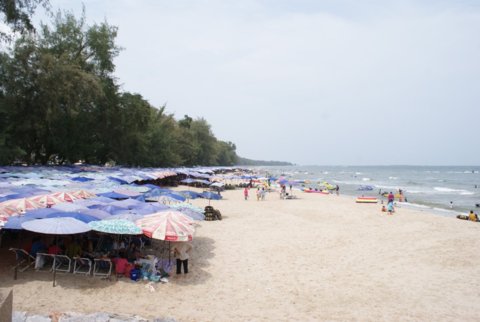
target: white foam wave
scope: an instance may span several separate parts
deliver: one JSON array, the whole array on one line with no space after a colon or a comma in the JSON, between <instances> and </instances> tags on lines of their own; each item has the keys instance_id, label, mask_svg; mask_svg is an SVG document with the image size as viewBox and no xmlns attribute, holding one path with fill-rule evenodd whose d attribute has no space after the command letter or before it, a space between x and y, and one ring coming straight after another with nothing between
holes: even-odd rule
<instances>
[{"instance_id":1,"label":"white foam wave","mask_svg":"<svg viewBox=\"0 0 480 322\"><path fill-rule=\"evenodd\" d=\"M370 178L364 177L366 178L362 178L362 181L371 181L371 178Z\"/></svg>"},{"instance_id":2,"label":"white foam wave","mask_svg":"<svg viewBox=\"0 0 480 322\"><path fill-rule=\"evenodd\" d=\"M462 189L457 189L445 187L434 187L434 191L435 190L439 192L452 193L461 193L459 194L465 193L470 194L470 192L466 190Z\"/></svg>"},{"instance_id":3,"label":"white foam wave","mask_svg":"<svg viewBox=\"0 0 480 322\"><path fill-rule=\"evenodd\" d=\"M397 180L398 178L399 177L390 176L389 179L392 180Z\"/></svg>"}]
</instances>

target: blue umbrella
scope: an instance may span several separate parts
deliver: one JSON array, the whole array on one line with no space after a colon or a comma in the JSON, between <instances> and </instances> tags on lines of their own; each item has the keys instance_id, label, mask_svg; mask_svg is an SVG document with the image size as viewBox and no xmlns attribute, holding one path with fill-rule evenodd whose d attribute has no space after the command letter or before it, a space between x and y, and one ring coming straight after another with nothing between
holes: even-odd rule
<instances>
[{"instance_id":1,"label":"blue umbrella","mask_svg":"<svg viewBox=\"0 0 480 322\"><path fill-rule=\"evenodd\" d=\"M197 192L193 191L180 191L178 193L190 199L195 199L201 197L201 194Z\"/></svg>"},{"instance_id":2,"label":"blue umbrella","mask_svg":"<svg viewBox=\"0 0 480 322\"><path fill-rule=\"evenodd\" d=\"M119 207L110 205L102 205L94 206L96 205L88 207L91 209L96 209L104 211L110 213L112 213L117 210L121 210L127 209L123 207Z\"/></svg>"},{"instance_id":3,"label":"blue umbrella","mask_svg":"<svg viewBox=\"0 0 480 322\"><path fill-rule=\"evenodd\" d=\"M48 216L47 215L58 212L60 211L58 209L48 208L41 208L32 210L26 212L24 216L25 217L32 219L40 219L45 218Z\"/></svg>"},{"instance_id":4,"label":"blue umbrella","mask_svg":"<svg viewBox=\"0 0 480 322\"><path fill-rule=\"evenodd\" d=\"M63 218L68 217L76 219L85 223L88 223L92 221L97 221L100 219L99 218L85 214L80 213L76 212L56 212L46 216L48 217L46 218Z\"/></svg>"},{"instance_id":5,"label":"blue umbrella","mask_svg":"<svg viewBox=\"0 0 480 322\"><path fill-rule=\"evenodd\" d=\"M22 228L21 224L27 221L33 220L35 219L31 217L21 216L10 216L7 221L3 227L3 229L21 230Z\"/></svg>"},{"instance_id":6,"label":"blue umbrella","mask_svg":"<svg viewBox=\"0 0 480 322\"><path fill-rule=\"evenodd\" d=\"M201 197L205 198L206 199L210 199L217 200L222 199L221 195L217 194L219 193L215 193L208 191L204 191L206 192L201 193Z\"/></svg>"}]
</instances>

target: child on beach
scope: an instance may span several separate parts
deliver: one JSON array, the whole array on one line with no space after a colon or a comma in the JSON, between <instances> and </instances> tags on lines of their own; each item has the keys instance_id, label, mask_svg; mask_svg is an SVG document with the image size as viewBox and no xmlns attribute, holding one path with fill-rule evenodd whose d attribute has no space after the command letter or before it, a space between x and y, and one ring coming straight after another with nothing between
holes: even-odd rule
<instances>
[{"instance_id":1,"label":"child on beach","mask_svg":"<svg viewBox=\"0 0 480 322\"><path fill-rule=\"evenodd\" d=\"M387 210L390 216L391 215L392 215L394 211L394 208L393 201L389 201L387 205Z\"/></svg>"},{"instance_id":2,"label":"child on beach","mask_svg":"<svg viewBox=\"0 0 480 322\"><path fill-rule=\"evenodd\" d=\"M248 199L249 194L248 187L245 187L244 192L244 196L245 200L249 200Z\"/></svg>"}]
</instances>

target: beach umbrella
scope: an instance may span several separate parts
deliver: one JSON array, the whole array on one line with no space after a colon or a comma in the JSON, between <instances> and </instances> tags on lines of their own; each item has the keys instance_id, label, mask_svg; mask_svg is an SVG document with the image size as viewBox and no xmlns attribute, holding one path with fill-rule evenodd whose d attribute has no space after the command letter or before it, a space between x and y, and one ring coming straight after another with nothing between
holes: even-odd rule
<instances>
[{"instance_id":1,"label":"beach umbrella","mask_svg":"<svg viewBox=\"0 0 480 322\"><path fill-rule=\"evenodd\" d=\"M126 200L116 201L115 201L109 204L109 205L119 207L130 209L132 209L140 206L144 204L144 202L132 199L124 199Z\"/></svg>"},{"instance_id":2,"label":"beach umbrella","mask_svg":"<svg viewBox=\"0 0 480 322\"><path fill-rule=\"evenodd\" d=\"M193 199L199 198L201 195L200 193L193 191L179 191L178 193L186 198Z\"/></svg>"},{"instance_id":3,"label":"beach umbrella","mask_svg":"<svg viewBox=\"0 0 480 322\"><path fill-rule=\"evenodd\" d=\"M45 234L60 235L66 235L77 234L87 232L92 229L85 223L81 221L74 218L68 217L55 217L57 218L36 219L24 222L21 225L22 228L29 231Z\"/></svg>"},{"instance_id":4,"label":"beach umbrella","mask_svg":"<svg viewBox=\"0 0 480 322\"><path fill-rule=\"evenodd\" d=\"M169 207L174 209L181 208L187 208L199 213L203 213L203 209L201 208L185 202L186 203L180 203L172 205Z\"/></svg>"},{"instance_id":5,"label":"beach umbrella","mask_svg":"<svg viewBox=\"0 0 480 322\"><path fill-rule=\"evenodd\" d=\"M88 191L84 190L78 190L71 193L77 198L80 199L84 199L96 197L96 195Z\"/></svg>"},{"instance_id":6,"label":"beach umbrella","mask_svg":"<svg viewBox=\"0 0 480 322\"><path fill-rule=\"evenodd\" d=\"M205 220L205 214L204 216L203 212L198 212L192 209L188 208L176 207L175 210L180 212L185 215L189 217L193 220L197 220L200 221Z\"/></svg>"},{"instance_id":7,"label":"beach umbrella","mask_svg":"<svg viewBox=\"0 0 480 322\"><path fill-rule=\"evenodd\" d=\"M0 206L0 216L3 217L9 217L13 215L18 214L18 210L12 206L4 205L5 206Z\"/></svg>"},{"instance_id":8,"label":"beach umbrella","mask_svg":"<svg viewBox=\"0 0 480 322\"><path fill-rule=\"evenodd\" d=\"M144 216L144 215L136 213L133 213L128 212L124 213L120 213L116 214L104 219L105 220L116 220L118 219L127 220L133 223L137 221L136 220L142 219Z\"/></svg>"},{"instance_id":9,"label":"beach umbrella","mask_svg":"<svg viewBox=\"0 0 480 322\"><path fill-rule=\"evenodd\" d=\"M123 219L111 219L109 220L104 220L92 222L88 224L93 230L100 232L113 234L130 235L138 235L142 233L141 229L131 221Z\"/></svg>"},{"instance_id":10,"label":"beach umbrella","mask_svg":"<svg viewBox=\"0 0 480 322\"><path fill-rule=\"evenodd\" d=\"M187 216L177 211L165 211L143 217L135 222L142 230L145 235L150 238L168 241L191 241L194 233L193 220Z\"/></svg>"},{"instance_id":11,"label":"beach umbrella","mask_svg":"<svg viewBox=\"0 0 480 322\"><path fill-rule=\"evenodd\" d=\"M204 191L206 192L201 193L201 197L206 198L204 199L217 200L222 199L221 195L217 194L219 193L215 193L208 191Z\"/></svg>"},{"instance_id":12,"label":"beach umbrella","mask_svg":"<svg viewBox=\"0 0 480 322\"><path fill-rule=\"evenodd\" d=\"M116 211L121 210L126 210L126 208L122 207L113 206L109 204L105 205L97 205L99 206L94 205L89 207L91 209L96 209L104 211L108 213L112 214Z\"/></svg>"},{"instance_id":13,"label":"beach umbrella","mask_svg":"<svg viewBox=\"0 0 480 322\"><path fill-rule=\"evenodd\" d=\"M37 219L24 222L21 225L22 228L26 230L44 234L59 235L69 235L83 233L90 231L91 229L87 224L81 221L74 218L68 217L57 217L55 218ZM53 285L55 288L56 270L56 256L54 257L53 272Z\"/></svg>"},{"instance_id":14,"label":"beach umbrella","mask_svg":"<svg viewBox=\"0 0 480 322\"><path fill-rule=\"evenodd\" d=\"M8 218L4 226L3 225L3 229L21 230L23 229L21 225L23 223L34 219L35 218L23 216L13 216Z\"/></svg>"},{"instance_id":15,"label":"beach umbrella","mask_svg":"<svg viewBox=\"0 0 480 322\"><path fill-rule=\"evenodd\" d=\"M24 216L25 217L32 219L40 219L48 217L46 216L48 215L57 212L61 211L60 210L52 208L41 208L32 210L26 212Z\"/></svg>"},{"instance_id":16,"label":"beach umbrella","mask_svg":"<svg viewBox=\"0 0 480 322\"><path fill-rule=\"evenodd\" d=\"M52 195L50 195L46 194L48 195L43 195L31 197L29 199L39 203L43 205L45 207L50 207L59 203L64 202Z\"/></svg>"},{"instance_id":17,"label":"beach umbrella","mask_svg":"<svg viewBox=\"0 0 480 322\"><path fill-rule=\"evenodd\" d=\"M62 202L64 203L57 204L53 206L52 205L52 209L56 209L58 211L75 211L84 210L88 209L88 208L80 204L68 202Z\"/></svg>"},{"instance_id":18,"label":"beach umbrella","mask_svg":"<svg viewBox=\"0 0 480 322\"><path fill-rule=\"evenodd\" d=\"M68 192L56 192L58 193L53 193L52 196L53 196L61 200L61 201L68 202L72 202L77 199L80 199L73 194Z\"/></svg>"},{"instance_id":19,"label":"beach umbrella","mask_svg":"<svg viewBox=\"0 0 480 322\"><path fill-rule=\"evenodd\" d=\"M111 214L107 212L97 209L81 209L83 210L78 210L77 212L91 216L95 217L101 220L104 219L111 217Z\"/></svg>"},{"instance_id":20,"label":"beach umbrella","mask_svg":"<svg viewBox=\"0 0 480 322\"><path fill-rule=\"evenodd\" d=\"M67 217L74 218L81 221L85 223L88 223L92 221L97 221L100 219L98 218L87 214L83 214L78 212L56 212L54 213L49 214L45 217L50 218L57 218L62 217L60 218Z\"/></svg>"},{"instance_id":21,"label":"beach umbrella","mask_svg":"<svg viewBox=\"0 0 480 322\"><path fill-rule=\"evenodd\" d=\"M2 203L2 205L4 205L12 207L23 213L27 211L27 210L31 210L40 208L44 208L45 207L41 204L32 200L26 198L22 198L20 199L16 199L7 201Z\"/></svg>"}]
</instances>

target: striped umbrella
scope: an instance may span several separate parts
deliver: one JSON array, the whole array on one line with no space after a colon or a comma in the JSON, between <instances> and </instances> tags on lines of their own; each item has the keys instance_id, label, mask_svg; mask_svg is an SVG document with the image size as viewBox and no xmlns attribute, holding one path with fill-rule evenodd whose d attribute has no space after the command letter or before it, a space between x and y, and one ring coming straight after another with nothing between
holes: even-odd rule
<instances>
[{"instance_id":1,"label":"striped umbrella","mask_svg":"<svg viewBox=\"0 0 480 322\"><path fill-rule=\"evenodd\" d=\"M64 202L52 195L40 195L38 196L30 197L29 199L39 203L43 205L45 207L50 207L56 204Z\"/></svg>"},{"instance_id":2,"label":"striped umbrella","mask_svg":"<svg viewBox=\"0 0 480 322\"><path fill-rule=\"evenodd\" d=\"M5 217L7 217L18 214L18 210L15 208L11 206L5 205L1 206L0 207L0 216Z\"/></svg>"},{"instance_id":3,"label":"striped umbrella","mask_svg":"<svg viewBox=\"0 0 480 322\"><path fill-rule=\"evenodd\" d=\"M15 199L4 202L1 204L4 205L9 206L16 209L19 212L25 213L27 210L31 210L41 208L45 208L45 206L35 201L25 198L21 198L19 199Z\"/></svg>"},{"instance_id":4,"label":"striped umbrella","mask_svg":"<svg viewBox=\"0 0 480 322\"><path fill-rule=\"evenodd\" d=\"M71 193L67 192L58 192L53 194L51 194L55 197L65 202L72 202L77 199L80 199Z\"/></svg>"},{"instance_id":5,"label":"striped umbrella","mask_svg":"<svg viewBox=\"0 0 480 322\"><path fill-rule=\"evenodd\" d=\"M93 221L87 224L95 231L113 234L130 235L138 235L142 233L142 229L140 228L132 222L127 220L121 219L111 219L109 220Z\"/></svg>"},{"instance_id":6,"label":"striped umbrella","mask_svg":"<svg viewBox=\"0 0 480 322\"><path fill-rule=\"evenodd\" d=\"M72 195L78 199L84 199L96 197L96 195L88 191L84 190L77 190L79 191L75 191L71 192Z\"/></svg>"},{"instance_id":7,"label":"striped umbrella","mask_svg":"<svg viewBox=\"0 0 480 322\"><path fill-rule=\"evenodd\" d=\"M142 219L137 220L136 223L143 231L146 236L150 238L168 241L191 241L194 233L193 220L187 216L177 211L165 211L146 216Z\"/></svg>"}]
</instances>

